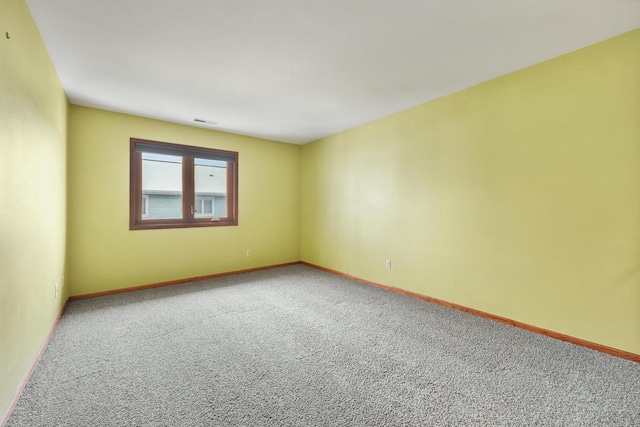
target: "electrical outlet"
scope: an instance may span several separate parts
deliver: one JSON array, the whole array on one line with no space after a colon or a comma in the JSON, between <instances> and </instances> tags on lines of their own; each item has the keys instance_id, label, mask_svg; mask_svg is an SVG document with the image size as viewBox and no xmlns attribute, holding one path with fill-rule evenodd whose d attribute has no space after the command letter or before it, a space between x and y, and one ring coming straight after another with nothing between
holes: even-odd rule
<instances>
[{"instance_id":1,"label":"electrical outlet","mask_svg":"<svg viewBox=\"0 0 640 427\"><path fill-rule=\"evenodd\" d=\"M58 283L55 283L55 297L58 298L59 294L60 288Z\"/></svg>"},{"instance_id":2,"label":"electrical outlet","mask_svg":"<svg viewBox=\"0 0 640 427\"><path fill-rule=\"evenodd\" d=\"M249 257L253 256L252 255L252 250L248 249L246 252L246 256Z\"/></svg>"},{"instance_id":3,"label":"electrical outlet","mask_svg":"<svg viewBox=\"0 0 640 427\"><path fill-rule=\"evenodd\" d=\"M385 267L386 265L386 269L391 269L391 260L386 260Z\"/></svg>"}]
</instances>

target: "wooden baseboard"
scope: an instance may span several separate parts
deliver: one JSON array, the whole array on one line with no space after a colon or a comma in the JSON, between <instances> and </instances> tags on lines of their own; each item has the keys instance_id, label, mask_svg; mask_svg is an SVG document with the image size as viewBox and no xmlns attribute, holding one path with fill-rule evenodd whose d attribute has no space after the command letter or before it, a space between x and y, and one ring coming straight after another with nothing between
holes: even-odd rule
<instances>
[{"instance_id":1,"label":"wooden baseboard","mask_svg":"<svg viewBox=\"0 0 640 427\"><path fill-rule=\"evenodd\" d=\"M640 363L640 355L567 335L496 315L453 303L399 288L382 284L364 279L310 263L302 261L301 264L357 281L385 289L436 304L478 316L540 334L594 350L625 359Z\"/></svg>"},{"instance_id":2,"label":"wooden baseboard","mask_svg":"<svg viewBox=\"0 0 640 427\"><path fill-rule=\"evenodd\" d=\"M47 335L41 344L35 356L30 363L29 369L23 377L16 390L13 397L10 401L4 412L0 417L0 426L4 426L8 421L13 411L27 384L40 360L50 341L69 302L69 299L67 298L49 331Z\"/></svg>"},{"instance_id":3,"label":"wooden baseboard","mask_svg":"<svg viewBox=\"0 0 640 427\"><path fill-rule=\"evenodd\" d=\"M299 264L302 262L296 261L287 263L251 268L207 275L161 282L124 288L72 296L68 300L73 301L80 300L130 292L175 285L197 281L222 277L226 276L235 275L276 268Z\"/></svg>"}]
</instances>

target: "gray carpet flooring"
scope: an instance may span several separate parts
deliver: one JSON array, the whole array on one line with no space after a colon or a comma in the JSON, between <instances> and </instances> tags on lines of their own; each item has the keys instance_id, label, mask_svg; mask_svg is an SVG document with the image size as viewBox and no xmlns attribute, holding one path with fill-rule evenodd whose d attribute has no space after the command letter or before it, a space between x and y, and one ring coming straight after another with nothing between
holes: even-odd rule
<instances>
[{"instance_id":1,"label":"gray carpet flooring","mask_svg":"<svg viewBox=\"0 0 640 427\"><path fill-rule=\"evenodd\" d=\"M8 426L507 426L640 426L640 364L611 356L298 265L176 286L73 302L69 305L51 341L9 420Z\"/></svg>"}]
</instances>

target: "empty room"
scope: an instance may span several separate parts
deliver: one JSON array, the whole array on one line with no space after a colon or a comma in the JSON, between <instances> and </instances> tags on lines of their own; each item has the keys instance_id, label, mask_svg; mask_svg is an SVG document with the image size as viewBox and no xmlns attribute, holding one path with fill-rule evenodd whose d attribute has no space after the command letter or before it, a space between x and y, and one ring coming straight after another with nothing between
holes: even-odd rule
<instances>
[{"instance_id":1,"label":"empty room","mask_svg":"<svg viewBox=\"0 0 640 427\"><path fill-rule=\"evenodd\" d=\"M0 426L640 426L640 1L634 0L272 0L0 0Z\"/></svg>"}]
</instances>

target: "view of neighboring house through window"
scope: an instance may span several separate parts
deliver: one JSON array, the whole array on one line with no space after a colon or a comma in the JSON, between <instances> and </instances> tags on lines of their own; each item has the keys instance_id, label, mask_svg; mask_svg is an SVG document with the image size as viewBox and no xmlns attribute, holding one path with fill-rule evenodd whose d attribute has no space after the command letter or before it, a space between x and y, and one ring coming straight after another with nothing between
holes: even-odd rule
<instances>
[{"instance_id":1,"label":"view of neighboring house through window","mask_svg":"<svg viewBox=\"0 0 640 427\"><path fill-rule=\"evenodd\" d=\"M153 219L182 218L182 157L142 152L142 198L146 199L147 205L143 207L143 217ZM144 208L147 208L146 213L146 217L144 214Z\"/></svg>"},{"instance_id":2,"label":"view of neighboring house through window","mask_svg":"<svg viewBox=\"0 0 640 427\"><path fill-rule=\"evenodd\" d=\"M147 195L143 195L142 198L142 218L148 218L149 216L149 198Z\"/></svg>"},{"instance_id":3,"label":"view of neighboring house through window","mask_svg":"<svg viewBox=\"0 0 640 427\"><path fill-rule=\"evenodd\" d=\"M196 217L225 217L226 215L227 162L195 158L195 172L194 176L195 184L195 213Z\"/></svg>"},{"instance_id":4,"label":"view of neighboring house through window","mask_svg":"<svg viewBox=\"0 0 640 427\"><path fill-rule=\"evenodd\" d=\"M227 151L142 140L131 138L131 202L130 229L137 229L231 225L237 225L237 153Z\"/></svg>"}]
</instances>

